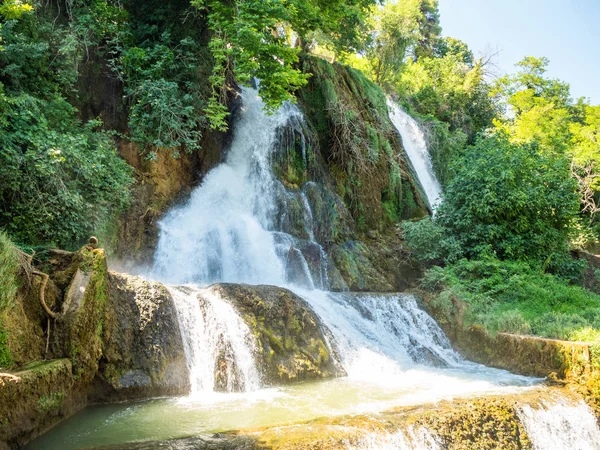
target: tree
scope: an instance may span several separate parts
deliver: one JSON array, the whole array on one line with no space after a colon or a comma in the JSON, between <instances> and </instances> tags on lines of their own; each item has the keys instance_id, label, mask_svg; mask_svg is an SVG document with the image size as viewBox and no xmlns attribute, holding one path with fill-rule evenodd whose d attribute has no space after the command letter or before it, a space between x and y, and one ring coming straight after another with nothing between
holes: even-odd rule
<instances>
[{"instance_id":1,"label":"tree","mask_svg":"<svg viewBox=\"0 0 600 450\"><path fill-rule=\"evenodd\" d=\"M214 66L210 82L214 90L206 109L212 128L225 129L227 113L225 103L228 74L234 74L237 81L247 85L253 77L260 80L259 91L267 109L273 110L287 100L294 101L293 92L306 83L308 77L296 65L301 48L289 46L292 35L297 36L297 41L306 43L308 33L319 30L328 35L338 50L355 48L359 41L360 25L367 17L368 9L377 0L270 0L266 1L260 0L193 0L192 4L206 13L209 27L212 33L209 47L214 60Z\"/></svg>"},{"instance_id":2,"label":"tree","mask_svg":"<svg viewBox=\"0 0 600 450\"><path fill-rule=\"evenodd\" d=\"M400 2L388 3L381 7L374 7L369 22L371 30L371 38L366 51L366 57L369 62L369 70L375 83L389 90L393 87L404 63L408 50L415 45L420 38L420 25L423 20L421 8L422 0L408 0Z\"/></svg>"},{"instance_id":3,"label":"tree","mask_svg":"<svg viewBox=\"0 0 600 450\"><path fill-rule=\"evenodd\" d=\"M491 249L500 258L546 261L566 250L567 239L578 215L578 199L576 181L571 177L568 159L543 152L535 145L511 144L506 136L499 133L488 137L482 137L453 164L456 175L447 187L442 204L437 211L435 222L457 239L468 256L475 256Z\"/></svg>"},{"instance_id":4,"label":"tree","mask_svg":"<svg viewBox=\"0 0 600 450\"><path fill-rule=\"evenodd\" d=\"M545 77L549 60L545 58L526 57L517 64L519 70L514 74L508 75L498 80L492 93L496 96L505 109L505 117L495 122L497 128L508 134L513 142L524 143L537 142L543 151L564 154L568 149L571 136L569 124L573 119L573 111L569 84Z\"/></svg>"}]
</instances>

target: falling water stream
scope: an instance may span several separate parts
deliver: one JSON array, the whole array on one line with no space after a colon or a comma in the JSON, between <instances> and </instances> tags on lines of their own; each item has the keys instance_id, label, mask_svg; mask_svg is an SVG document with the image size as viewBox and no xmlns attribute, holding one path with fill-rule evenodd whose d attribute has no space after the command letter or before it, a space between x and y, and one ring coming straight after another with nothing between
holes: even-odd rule
<instances>
[{"instance_id":1,"label":"falling water stream","mask_svg":"<svg viewBox=\"0 0 600 450\"><path fill-rule=\"evenodd\" d=\"M155 266L147 276L166 282L175 301L190 375L191 395L185 398L153 399L142 402L86 408L27 447L67 450L140 440L158 440L348 414L375 414L389 408L485 394L516 394L533 388L540 381L468 362L453 351L444 333L430 316L420 309L415 298L409 295L338 293L327 292L327 256L320 246L321 266L317 274L311 273L295 238L279 229L275 196L282 188L271 172L271 156L277 144L277 130L291 120L303 120L299 109L288 104L272 115L264 115L263 105L255 90L243 89L243 107L236 120L232 142L226 161L211 171L186 203L170 211L160 224L160 236L155 255ZM254 346L250 331L229 301L210 288L210 284L218 281L286 286L307 302L330 332L331 342L348 377L272 388L262 387L253 358ZM555 403L536 408L524 407L520 413L538 449L571 448L600 449L599 443L576 447L570 444L597 438L599 431L587 406ZM431 205L435 206L440 193L417 124L394 104L390 104L391 118L402 135L404 143ZM369 436L356 448L373 449L388 448L439 449L437 438L426 429L409 429L394 434ZM305 231L312 245L316 245L312 210L307 197L301 194ZM216 389L215 366L226 366L228 380L236 381ZM287 272L290 254L298 259L301 277L292 279ZM565 431L547 441L545 431L556 427ZM584 424L587 435L576 437L574 431L576 423Z\"/></svg>"},{"instance_id":2,"label":"falling water stream","mask_svg":"<svg viewBox=\"0 0 600 450\"><path fill-rule=\"evenodd\" d=\"M390 113L390 119L399 133L401 134L404 148L414 168L430 206L434 210L439 202L442 191L434 171L424 133L418 123L392 100L388 98L388 106Z\"/></svg>"}]
</instances>

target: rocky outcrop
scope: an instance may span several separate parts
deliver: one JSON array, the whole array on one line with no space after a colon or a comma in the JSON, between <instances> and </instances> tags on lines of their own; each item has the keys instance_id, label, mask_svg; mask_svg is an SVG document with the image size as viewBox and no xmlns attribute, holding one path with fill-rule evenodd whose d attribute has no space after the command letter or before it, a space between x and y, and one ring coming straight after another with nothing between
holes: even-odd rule
<instances>
[{"instance_id":1,"label":"rocky outcrop","mask_svg":"<svg viewBox=\"0 0 600 450\"><path fill-rule=\"evenodd\" d=\"M311 75L309 82L300 92L299 101L305 113L308 122L316 137L310 141L314 151L321 154L313 159L315 164L323 164L322 168L312 168L312 173L319 175L311 180L322 184L341 199L351 214L357 231L361 232L383 229L401 220L424 216L427 212L420 186L413 172L399 137L389 119L385 95L381 89L371 82L359 71L340 64L330 64L322 59L306 56L303 61L303 70Z\"/></svg>"},{"instance_id":2,"label":"rocky outcrop","mask_svg":"<svg viewBox=\"0 0 600 450\"><path fill-rule=\"evenodd\" d=\"M174 303L169 291L160 283L147 281L137 277L111 272L109 276L110 293L106 307L103 335L103 350L98 377L101 382L95 392L95 400L109 401L163 395L186 394L189 390L189 376Z\"/></svg>"},{"instance_id":3,"label":"rocky outcrop","mask_svg":"<svg viewBox=\"0 0 600 450\"><path fill-rule=\"evenodd\" d=\"M332 245L329 250L330 258L350 291L377 292L400 292L412 287L422 274L422 270L403 244L397 230L391 229L386 233L380 233L372 232L362 240L350 240L343 243ZM332 286L332 290L340 290L336 286Z\"/></svg>"},{"instance_id":4,"label":"rocky outcrop","mask_svg":"<svg viewBox=\"0 0 600 450\"><path fill-rule=\"evenodd\" d=\"M2 312L2 323L13 365L12 375L21 380L17 383L0 381L0 449L3 443L11 448L16 448L92 401L122 400L146 396L182 393L187 391L187 369L172 299L163 286L133 277L113 274L109 278L104 250L84 247L76 253L54 251L40 255L40 265L50 276L46 290L46 302L57 314L56 320L48 320L40 304L37 277L32 278L30 286L20 292L13 305ZM50 323L50 339L46 339Z\"/></svg>"},{"instance_id":5,"label":"rocky outcrop","mask_svg":"<svg viewBox=\"0 0 600 450\"><path fill-rule=\"evenodd\" d=\"M113 237L114 242L108 243L116 256L120 261L120 269L127 270L131 264L140 265L149 264L158 238L158 221L173 204L184 199L198 183L203 175L220 162L227 137L224 133L207 132L200 143L201 151L190 153L176 149L155 149L156 159L148 159L142 150L134 143L124 140L119 142L119 153L135 170L135 182L132 188L132 205L124 215L119 219L118 230Z\"/></svg>"},{"instance_id":6,"label":"rocky outcrop","mask_svg":"<svg viewBox=\"0 0 600 450\"><path fill-rule=\"evenodd\" d=\"M42 433L62 419L80 409L82 405L73 398L72 391L75 381L73 376L71 362L67 359L60 360L32 363L15 372L18 382L0 382L0 449L7 448L18 448L36 436Z\"/></svg>"},{"instance_id":7,"label":"rocky outcrop","mask_svg":"<svg viewBox=\"0 0 600 450\"><path fill-rule=\"evenodd\" d=\"M223 298L233 304L255 337L257 346L256 359L264 383L272 385L312 379L319 379L342 375L343 371L336 362L336 357L328 346L324 328L318 318L302 299L287 289L274 286L253 286L241 284L218 284L210 287Z\"/></svg>"}]
</instances>

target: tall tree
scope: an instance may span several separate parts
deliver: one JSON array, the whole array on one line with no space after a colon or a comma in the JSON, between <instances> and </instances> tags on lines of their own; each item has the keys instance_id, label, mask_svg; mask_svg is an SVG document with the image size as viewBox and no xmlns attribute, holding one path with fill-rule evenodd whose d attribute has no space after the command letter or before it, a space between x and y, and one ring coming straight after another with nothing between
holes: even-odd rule
<instances>
[{"instance_id":1,"label":"tall tree","mask_svg":"<svg viewBox=\"0 0 600 450\"><path fill-rule=\"evenodd\" d=\"M289 45L291 35L296 35L299 42L306 41L309 33L319 30L329 35L338 49L354 49L359 42L360 24L366 19L369 7L377 0L236 0L192 0L193 4L206 13L212 36L209 46L214 60L214 69L210 81L215 91L209 102L207 111L212 127L222 129L226 127L227 110L224 101L228 73L233 73L238 81L247 84L253 76L260 79L259 91L268 109L273 109L286 100L294 100L293 92L307 82L307 77L296 65L300 48Z\"/></svg>"}]
</instances>

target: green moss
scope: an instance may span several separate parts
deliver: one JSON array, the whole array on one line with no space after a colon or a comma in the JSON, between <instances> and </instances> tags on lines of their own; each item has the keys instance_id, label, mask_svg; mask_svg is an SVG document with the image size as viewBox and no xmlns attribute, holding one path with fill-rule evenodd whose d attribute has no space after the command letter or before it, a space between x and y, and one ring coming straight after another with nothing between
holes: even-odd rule
<instances>
[{"instance_id":1,"label":"green moss","mask_svg":"<svg viewBox=\"0 0 600 450\"><path fill-rule=\"evenodd\" d=\"M43 396L38 400L37 407L37 411L42 414L49 414L54 415L58 414L63 403L65 398L64 392L56 392L51 394Z\"/></svg>"},{"instance_id":2,"label":"green moss","mask_svg":"<svg viewBox=\"0 0 600 450\"><path fill-rule=\"evenodd\" d=\"M12 366L13 362L9 346L8 345L8 333L3 327L0 321L0 368L7 368Z\"/></svg>"},{"instance_id":3,"label":"green moss","mask_svg":"<svg viewBox=\"0 0 600 450\"><path fill-rule=\"evenodd\" d=\"M376 163L379 158L379 136L377 132L371 125L367 124L366 127L367 136L368 144L369 159L372 163Z\"/></svg>"},{"instance_id":4,"label":"green moss","mask_svg":"<svg viewBox=\"0 0 600 450\"><path fill-rule=\"evenodd\" d=\"M427 213L419 199L422 193L416 193L417 184L411 183L401 186L401 178L410 179L413 175L408 171L406 162L401 159L401 142L398 138L389 119L385 95L383 91L358 71L340 64L331 64L317 58L305 57L303 70L314 73L309 83L300 93L300 100L304 105L307 117L317 133L322 153L332 176L335 191L343 201L359 230L382 229L402 219L422 216Z\"/></svg>"},{"instance_id":5,"label":"green moss","mask_svg":"<svg viewBox=\"0 0 600 450\"><path fill-rule=\"evenodd\" d=\"M19 256L18 251L12 241L8 238L7 234L0 230L0 311L8 307L13 304L19 285L18 279L19 267Z\"/></svg>"},{"instance_id":6,"label":"green moss","mask_svg":"<svg viewBox=\"0 0 600 450\"><path fill-rule=\"evenodd\" d=\"M89 382L96 373L99 359L102 353L102 334L104 329L105 311L105 306L108 300L108 277L105 253L101 248L91 251L84 248L80 251L83 259L80 265L81 270L89 271L90 276L80 308L70 325L69 353L73 366L75 377L83 382Z\"/></svg>"}]
</instances>

